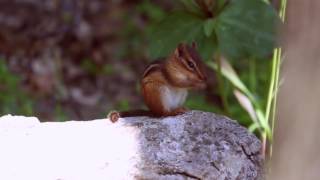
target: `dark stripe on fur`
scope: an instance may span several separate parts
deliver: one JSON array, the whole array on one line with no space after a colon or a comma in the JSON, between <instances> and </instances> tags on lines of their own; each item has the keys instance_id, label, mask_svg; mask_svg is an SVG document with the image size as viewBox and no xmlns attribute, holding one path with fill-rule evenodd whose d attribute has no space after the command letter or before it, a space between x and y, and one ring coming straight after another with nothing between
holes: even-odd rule
<instances>
[{"instance_id":1,"label":"dark stripe on fur","mask_svg":"<svg viewBox=\"0 0 320 180\"><path fill-rule=\"evenodd\" d=\"M162 67L160 66L163 61L162 59L158 59L160 60L156 60L149 64L145 69L143 75L143 77L145 77L151 73L152 72L153 72L158 70Z\"/></svg>"}]
</instances>

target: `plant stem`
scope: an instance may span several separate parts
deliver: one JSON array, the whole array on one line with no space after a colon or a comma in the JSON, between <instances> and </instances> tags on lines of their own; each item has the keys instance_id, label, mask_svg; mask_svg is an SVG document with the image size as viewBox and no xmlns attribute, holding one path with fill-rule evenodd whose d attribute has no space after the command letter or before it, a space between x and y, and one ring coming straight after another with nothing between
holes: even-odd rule
<instances>
[{"instance_id":1,"label":"plant stem","mask_svg":"<svg viewBox=\"0 0 320 180\"><path fill-rule=\"evenodd\" d=\"M280 71L281 61L281 57L282 51L280 47L277 56L278 61L277 62L277 67L278 67L276 72L275 83L275 87L274 94L275 92L274 99L272 104L272 108L271 127L271 132L273 137L274 131L275 122L276 114L277 97L279 86L279 81ZM270 159L272 156L272 147L273 143L271 142L270 141L269 155Z\"/></svg>"},{"instance_id":2,"label":"plant stem","mask_svg":"<svg viewBox=\"0 0 320 180\"><path fill-rule=\"evenodd\" d=\"M270 120L272 137L273 137L274 131L275 121L276 115L276 111L277 97L279 86L280 69L281 63L281 56L282 52L281 48L278 48L274 50L274 57L273 55L271 82L269 91L268 102L266 112L266 117L269 122ZM285 21L285 16L286 10L287 0L281 0L281 8L279 14L280 17L283 22ZM269 158L273 157L272 156L272 154L273 144L271 140L269 147ZM270 118L270 114L272 115L271 119L268 118ZM272 111L271 109L272 106Z\"/></svg>"},{"instance_id":3,"label":"plant stem","mask_svg":"<svg viewBox=\"0 0 320 180\"><path fill-rule=\"evenodd\" d=\"M225 113L227 114L225 115L230 115L229 106L227 99L227 92L225 90L225 86L224 82L222 78L221 63L221 58L220 53L217 53L217 54L215 58L217 62L218 78L218 82L219 92L222 98L222 101Z\"/></svg>"},{"instance_id":4,"label":"plant stem","mask_svg":"<svg viewBox=\"0 0 320 180\"><path fill-rule=\"evenodd\" d=\"M250 78L249 76L250 82L250 86L251 92L254 92L252 93L256 92L256 62L254 58L250 58L252 59L249 59L249 66Z\"/></svg>"},{"instance_id":5,"label":"plant stem","mask_svg":"<svg viewBox=\"0 0 320 180\"><path fill-rule=\"evenodd\" d=\"M279 50L278 48L274 50L274 54L273 54L271 74L270 83L268 94L267 104L265 114L265 119L268 120L269 120L271 110L272 102L273 101L275 85L277 64L277 59Z\"/></svg>"},{"instance_id":6,"label":"plant stem","mask_svg":"<svg viewBox=\"0 0 320 180\"><path fill-rule=\"evenodd\" d=\"M262 134L261 140L262 142L262 154L261 154L263 159L266 159L267 143L267 133L264 131Z\"/></svg>"}]
</instances>

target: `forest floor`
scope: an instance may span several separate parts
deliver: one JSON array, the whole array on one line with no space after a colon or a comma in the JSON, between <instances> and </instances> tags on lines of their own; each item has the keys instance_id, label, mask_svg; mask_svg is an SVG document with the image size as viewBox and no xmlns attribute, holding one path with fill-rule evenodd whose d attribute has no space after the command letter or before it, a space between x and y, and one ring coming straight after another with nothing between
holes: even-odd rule
<instances>
[{"instance_id":1,"label":"forest floor","mask_svg":"<svg viewBox=\"0 0 320 180\"><path fill-rule=\"evenodd\" d=\"M71 119L86 119L104 117L111 108L126 108L130 105L137 107L142 106L141 100L136 87L139 76L148 60L144 57L143 44L137 43L136 45L131 42L135 35L139 41L143 41L143 37L137 37L143 30L146 20L141 13L135 10L136 2L132 1L74 0L65 1L61 0L54 1L48 0L44 1L34 0L21 0L17 1L0 1L0 58L6 61L7 68L21 79L19 86L34 103L34 113L41 119L52 121L57 115L66 116Z\"/></svg>"},{"instance_id":2,"label":"forest floor","mask_svg":"<svg viewBox=\"0 0 320 180\"><path fill-rule=\"evenodd\" d=\"M13 98L7 102L0 98L0 113L5 114L1 109L7 108L7 113L25 113L18 110L26 100L32 107L32 114L46 121L73 119L80 120L93 119L105 117L110 109L123 109L143 107L142 99L139 93L139 79L146 65L150 60L146 51L147 41L145 33L146 26L150 20L145 12L150 9L145 2L124 0L115 1L93 0L47 0L43 1L37 0L6 0L0 2L0 61L4 61L5 68L20 79L18 85L11 88L2 82L2 98ZM169 1L153 1L160 7L164 9L169 8L173 4ZM18 93L22 93L27 97L23 99L18 99ZM12 101L17 104L10 109ZM11 78L7 77L7 83L11 83ZM12 76L9 74L2 74L2 76Z\"/></svg>"}]
</instances>

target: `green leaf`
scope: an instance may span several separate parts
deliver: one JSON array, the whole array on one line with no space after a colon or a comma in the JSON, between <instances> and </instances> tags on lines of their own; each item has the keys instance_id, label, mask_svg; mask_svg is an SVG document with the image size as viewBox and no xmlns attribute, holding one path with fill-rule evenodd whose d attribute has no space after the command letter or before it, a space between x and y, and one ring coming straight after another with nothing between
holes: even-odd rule
<instances>
[{"instance_id":1,"label":"green leaf","mask_svg":"<svg viewBox=\"0 0 320 180\"><path fill-rule=\"evenodd\" d=\"M208 103L203 95L193 94L191 94L186 101L185 106L189 108L190 109L194 109L199 110L212 112L221 113L221 109Z\"/></svg>"},{"instance_id":2,"label":"green leaf","mask_svg":"<svg viewBox=\"0 0 320 180\"><path fill-rule=\"evenodd\" d=\"M233 92L235 96L239 103L243 108L249 115L251 119L252 119L254 123L259 124L256 113L255 112L254 106L253 105L249 98L243 93L240 91L236 89Z\"/></svg>"},{"instance_id":3,"label":"green leaf","mask_svg":"<svg viewBox=\"0 0 320 180\"><path fill-rule=\"evenodd\" d=\"M122 110L120 111L125 110L126 110L130 109L130 105L128 100L127 100L124 99L120 101L117 105L117 109Z\"/></svg>"},{"instance_id":4,"label":"green leaf","mask_svg":"<svg viewBox=\"0 0 320 180\"><path fill-rule=\"evenodd\" d=\"M253 98L253 96L252 94L246 86L241 80L238 75L227 60L223 59L221 59L221 71L222 75L232 83L232 85L244 93L251 99ZM216 70L218 69L217 64L211 62L210 61L209 66Z\"/></svg>"},{"instance_id":5,"label":"green leaf","mask_svg":"<svg viewBox=\"0 0 320 180\"><path fill-rule=\"evenodd\" d=\"M20 78L16 75L11 72L7 66L4 60L0 58L0 111L0 115L9 113L14 114L32 115L32 110L33 104L30 98L25 93L21 91L21 89L19 85L20 81Z\"/></svg>"},{"instance_id":6,"label":"green leaf","mask_svg":"<svg viewBox=\"0 0 320 180\"><path fill-rule=\"evenodd\" d=\"M259 128L259 124L255 123L251 124L248 128L249 132L253 133L255 130Z\"/></svg>"},{"instance_id":7,"label":"green leaf","mask_svg":"<svg viewBox=\"0 0 320 180\"><path fill-rule=\"evenodd\" d=\"M202 15L202 11L201 10L197 4L194 0L180 0L180 1L184 6L187 11L200 15Z\"/></svg>"},{"instance_id":8,"label":"green leaf","mask_svg":"<svg viewBox=\"0 0 320 180\"><path fill-rule=\"evenodd\" d=\"M266 120L260 107L258 103L253 95L241 80L230 64L226 60L222 59L221 64L221 72L224 77L229 80L236 89L240 90L237 97L239 101L243 107L246 106L245 109L248 113L250 111L249 115L253 117L252 119L255 123L259 122L259 127L261 126L265 131L267 134L268 138L271 138L271 130L267 120ZM209 62L208 65L213 68L217 70L217 64L213 63L214 62ZM254 116L251 115L252 111L252 109L253 107L256 115ZM239 93L243 94L242 97L239 97ZM253 106L251 107L249 108L249 106Z\"/></svg>"},{"instance_id":9,"label":"green leaf","mask_svg":"<svg viewBox=\"0 0 320 180\"><path fill-rule=\"evenodd\" d=\"M201 32L202 24L202 20L195 16L191 14L183 12L177 12L170 14L166 17L158 24L153 27L150 34L150 47L149 51L152 57L155 58L167 56L170 52L171 53L178 43L183 42L190 41L194 41L196 36Z\"/></svg>"},{"instance_id":10,"label":"green leaf","mask_svg":"<svg viewBox=\"0 0 320 180\"><path fill-rule=\"evenodd\" d=\"M204 61L208 61L212 59L214 52L217 48L216 41L213 35L209 37L206 37L202 31L195 39L196 44L197 42L198 50L199 52Z\"/></svg>"},{"instance_id":11,"label":"green leaf","mask_svg":"<svg viewBox=\"0 0 320 180\"><path fill-rule=\"evenodd\" d=\"M207 20L206 20L204 24L204 32L207 37L210 37L211 36L213 31L214 31L215 21L215 20L211 18Z\"/></svg>"},{"instance_id":12,"label":"green leaf","mask_svg":"<svg viewBox=\"0 0 320 180\"><path fill-rule=\"evenodd\" d=\"M215 30L217 35L220 51L226 56L230 58L238 58L245 57L251 55L262 58L267 56L271 54L276 42L276 25L281 22L274 9L272 7L261 0L236 0L230 2L227 8L218 16Z\"/></svg>"},{"instance_id":13,"label":"green leaf","mask_svg":"<svg viewBox=\"0 0 320 180\"><path fill-rule=\"evenodd\" d=\"M165 18L158 24L152 27L149 37L150 44L149 49L150 56L153 58L165 57L172 53L178 43L183 42L190 43L195 41L198 45L198 49L201 56L205 59L209 59L212 55L215 49L216 49L215 40L213 36L209 38L205 36L203 30L204 20L199 17L189 13L185 12L177 12L169 15Z\"/></svg>"},{"instance_id":14,"label":"green leaf","mask_svg":"<svg viewBox=\"0 0 320 180\"><path fill-rule=\"evenodd\" d=\"M165 11L154 3L153 3L148 0L144 0L143 2L139 4L137 8L141 13L145 13L151 20L159 20L164 17L165 13Z\"/></svg>"}]
</instances>

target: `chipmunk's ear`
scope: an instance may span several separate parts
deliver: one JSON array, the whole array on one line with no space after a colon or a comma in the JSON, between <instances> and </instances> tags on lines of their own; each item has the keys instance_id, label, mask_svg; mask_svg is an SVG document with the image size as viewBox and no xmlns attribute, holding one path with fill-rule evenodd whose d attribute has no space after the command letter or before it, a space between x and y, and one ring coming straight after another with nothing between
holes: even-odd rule
<instances>
[{"instance_id":1,"label":"chipmunk's ear","mask_svg":"<svg viewBox=\"0 0 320 180\"><path fill-rule=\"evenodd\" d=\"M177 47L174 52L174 53L176 57L181 58L183 53L183 48L184 44L183 43L179 43Z\"/></svg>"},{"instance_id":2,"label":"chipmunk's ear","mask_svg":"<svg viewBox=\"0 0 320 180\"><path fill-rule=\"evenodd\" d=\"M197 45L195 41L193 41L191 45L192 45L192 48L197 49Z\"/></svg>"}]
</instances>

